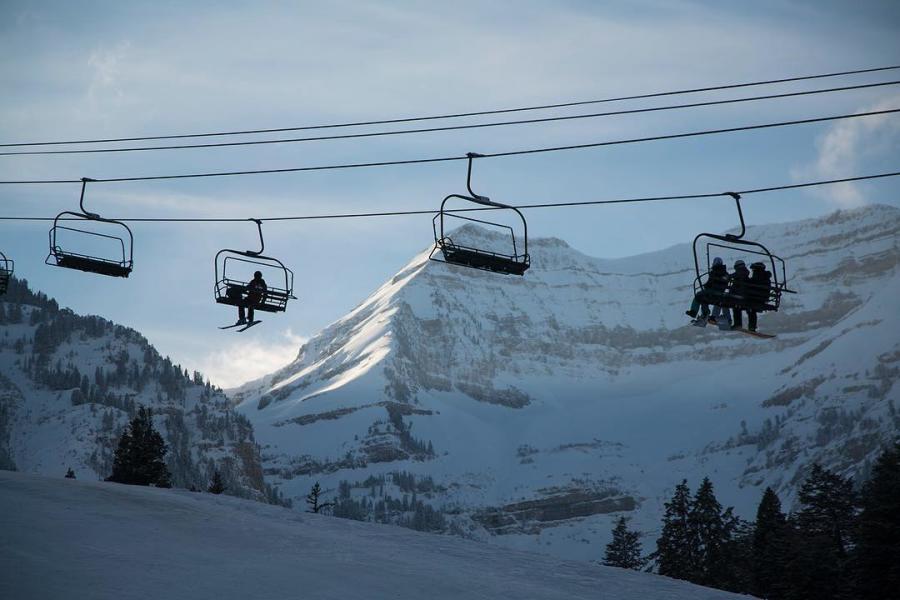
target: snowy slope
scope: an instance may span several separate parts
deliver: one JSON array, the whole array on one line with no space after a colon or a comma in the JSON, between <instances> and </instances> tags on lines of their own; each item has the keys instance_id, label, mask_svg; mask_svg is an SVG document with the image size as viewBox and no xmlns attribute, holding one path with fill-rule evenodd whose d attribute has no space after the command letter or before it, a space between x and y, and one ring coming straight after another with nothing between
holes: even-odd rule
<instances>
[{"instance_id":1,"label":"snowy slope","mask_svg":"<svg viewBox=\"0 0 900 600\"><path fill-rule=\"evenodd\" d=\"M350 600L387 598L416 600L522 598L530 599L707 600L746 598L654 575L575 562L566 562L535 554L511 551L457 539L313 515L223 496L40 477L0 471L0 597L13 599L142 599L196 600L206 598L222 600L305 598Z\"/></svg>"},{"instance_id":2,"label":"snowy slope","mask_svg":"<svg viewBox=\"0 0 900 600\"><path fill-rule=\"evenodd\" d=\"M253 421L267 478L289 497L302 498L316 480L355 517L390 521L398 498L408 493L445 513L448 522L428 527L569 558L598 559L616 516L629 514L651 548L664 500L682 477L696 485L705 474L712 478L721 501L749 518L765 484L775 487L789 504L807 468L816 459L845 474L860 475L881 444L897 434L900 361L900 313L897 309L900 210L875 205L818 219L748 228L747 238L759 240L788 260L790 285L801 294L785 297L781 314L761 316L761 327L779 335L769 341L685 325L694 265L688 245L624 259L604 260L583 255L556 238L530 241L533 266L524 277L501 276L428 261L424 251L353 311L312 338L288 367L230 393L240 412ZM467 228L454 234L454 240L468 236L473 245L498 242L483 230ZM395 474L410 473L433 480L411 485ZM739 256L723 255L729 265Z\"/></svg>"},{"instance_id":3,"label":"snowy slope","mask_svg":"<svg viewBox=\"0 0 900 600\"><path fill-rule=\"evenodd\" d=\"M58 307L54 300L30 291L25 283L14 279L8 293L0 297L0 467L57 476L72 468L81 479L100 479L109 475L118 438L139 404L153 409L155 422L169 446L167 461L175 487L206 489L214 470L220 470L229 493L264 500L267 494L251 424L232 410L222 392L203 382L199 374L190 377L167 358L162 358L141 334L97 317L84 317Z\"/></svg>"}]
</instances>

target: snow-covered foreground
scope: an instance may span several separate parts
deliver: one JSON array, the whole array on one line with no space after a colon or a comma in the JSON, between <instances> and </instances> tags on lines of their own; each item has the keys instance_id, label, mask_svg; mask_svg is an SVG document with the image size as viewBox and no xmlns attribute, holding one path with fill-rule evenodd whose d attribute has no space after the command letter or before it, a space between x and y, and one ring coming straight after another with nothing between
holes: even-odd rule
<instances>
[{"instance_id":1,"label":"snow-covered foreground","mask_svg":"<svg viewBox=\"0 0 900 600\"><path fill-rule=\"evenodd\" d=\"M0 599L100 598L233 599L338 598L343 599L542 598L639 600L692 600L746 598L653 575L557 559L444 536L417 533L405 529L318 516L224 496L41 477L0 470Z\"/></svg>"}]
</instances>

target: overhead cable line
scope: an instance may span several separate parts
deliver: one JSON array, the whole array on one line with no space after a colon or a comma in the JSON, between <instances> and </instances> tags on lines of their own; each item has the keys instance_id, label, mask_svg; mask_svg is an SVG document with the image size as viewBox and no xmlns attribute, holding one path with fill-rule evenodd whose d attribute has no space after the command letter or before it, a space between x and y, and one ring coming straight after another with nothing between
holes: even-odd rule
<instances>
[{"instance_id":1,"label":"overhead cable line","mask_svg":"<svg viewBox=\"0 0 900 600\"><path fill-rule=\"evenodd\" d=\"M480 154L482 158L492 158L534 154L656 141L686 138L816 123L896 113L900 112L900 108L882 110L778 122L690 132L569 145ZM91 182L104 183L184 179L286 173L406 165L468 160L466 155L415 159L342 164L270 169L143 176L108 178L92 178ZM0 181L4 185L27 184L55 184L82 183L82 179L57 179L53 180L22 180Z\"/></svg>"},{"instance_id":2,"label":"overhead cable line","mask_svg":"<svg viewBox=\"0 0 900 600\"><path fill-rule=\"evenodd\" d=\"M509 208L526 209L553 208L638 203L695 199L702 199L726 196L755 194L880 179L900 176L900 171L843 178L747 189L734 192L717 192L693 194L654 196L601 200L548 203L538 203L515 205ZM254 219L237 218L118 218L113 220L120 222L176 223L220 223L253 221L268 222L383 217L423 215L433 215L435 210L396 210L392 211L291 216L279 216ZM54 221L54 217L28 217L0 216L0 221ZM445 212L457 213L502 210L506 207L479 207L464 209L453 209Z\"/></svg>"},{"instance_id":3,"label":"overhead cable line","mask_svg":"<svg viewBox=\"0 0 900 600\"><path fill-rule=\"evenodd\" d=\"M533 124L665 111L768 100L898 85L900 80L883 82L758 96L633 109L583 114L461 125L359 133L293 138L209 143L114 148L63 150L33 150L0 152L0 156L92 154L194 149L249 146L366 138L475 129L506 126Z\"/></svg>"},{"instance_id":4,"label":"overhead cable line","mask_svg":"<svg viewBox=\"0 0 900 600\"><path fill-rule=\"evenodd\" d=\"M629 95L599 99L510 108L409 117L303 126L181 134L163 135L34 142L2 143L0 147L15 147L109 143L209 137L275 133L294 131L315 130L392 124L502 114L573 107L597 104L717 91L838 77L851 75L881 72L900 69L900 65L888 66L757 81Z\"/></svg>"}]
</instances>

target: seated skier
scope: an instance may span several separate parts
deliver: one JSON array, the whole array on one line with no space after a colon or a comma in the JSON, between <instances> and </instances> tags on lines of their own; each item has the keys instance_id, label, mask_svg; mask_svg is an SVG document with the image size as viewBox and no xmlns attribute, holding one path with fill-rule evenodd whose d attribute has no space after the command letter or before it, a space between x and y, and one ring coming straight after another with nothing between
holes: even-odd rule
<instances>
[{"instance_id":1,"label":"seated skier","mask_svg":"<svg viewBox=\"0 0 900 600\"><path fill-rule=\"evenodd\" d=\"M238 315L239 317L238 324L246 324L248 321L252 323L254 320L254 308L264 302L267 286L260 271L255 271L253 280L245 287L247 295L238 306ZM245 307L246 309L246 318L245 317Z\"/></svg>"},{"instance_id":2,"label":"seated skier","mask_svg":"<svg viewBox=\"0 0 900 600\"><path fill-rule=\"evenodd\" d=\"M742 314L745 310L749 313L747 295L748 285L750 277L750 272L747 268L744 260L737 260L734 264L734 270L730 278L730 283L728 291L729 304L732 305L732 329L739 329L743 327L742 320Z\"/></svg>"},{"instance_id":3,"label":"seated skier","mask_svg":"<svg viewBox=\"0 0 900 600\"><path fill-rule=\"evenodd\" d=\"M716 257L713 262L708 278L701 291L695 294L691 307L686 313L700 325L700 321L704 325L710 316L709 303L719 304L724 293L728 285L729 279L727 269L723 261L720 257ZM701 318L697 320L697 314L699 308L701 312Z\"/></svg>"},{"instance_id":4,"label":"seated skier","mask_svg":"<svg viewBox=\"0 0 900 600\"><path fill-rule=\"evenodd\" d=\"M769 299L771 288L771 273L766 270L764 263L759 262L751 264L751 274L747 284L747 294L748 330L752 332L757 332L757 311L764 308Z\"/></svg>"}]
</instances>

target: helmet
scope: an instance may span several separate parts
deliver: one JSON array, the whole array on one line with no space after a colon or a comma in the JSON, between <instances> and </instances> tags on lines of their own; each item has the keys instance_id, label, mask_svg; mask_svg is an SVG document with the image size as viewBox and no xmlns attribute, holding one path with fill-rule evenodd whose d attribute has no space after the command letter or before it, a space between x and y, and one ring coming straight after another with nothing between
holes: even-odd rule
<instances>
[{"instance_id":1,"label":"helmet","mask_svg":"<svg viewBox=\"0 0 900 600\"><path fill-rule=\"evenodd\" d=\"M261 271L255 271L254 274L254 279L260 279L262 278L262 274Z\"/></svg>"},{"instance_id":2,"label":"helmet","mask_svg":"<svg viewBox=\"0 0 900 600\"><path fill-rule=\"evenodd\" d=\"M724 264L722 258L719 257L715 257L713 261L713 266L716 266Z\"/></svg>"},{"instance_id":3,"label":"helmet","mask_svg":"<svg viewBox=\"0 0 900 600\"><path fill-rule=\"evenodd\" d=\"M765 264L761 262L756 262L751 264L751 269L756 270L765 270Z\"/></svg>"},{"instance_id":4,"label":"helmet","mask_svg":"<svg viewBox=\"0 0 900 600\"><path fill-rule=\"evenodd\" d=\"M735 269L742 268L746 268L745 262L744 261L739 259L740 260L735 261L734 266Z\"/></svg>"}]
</instances>

